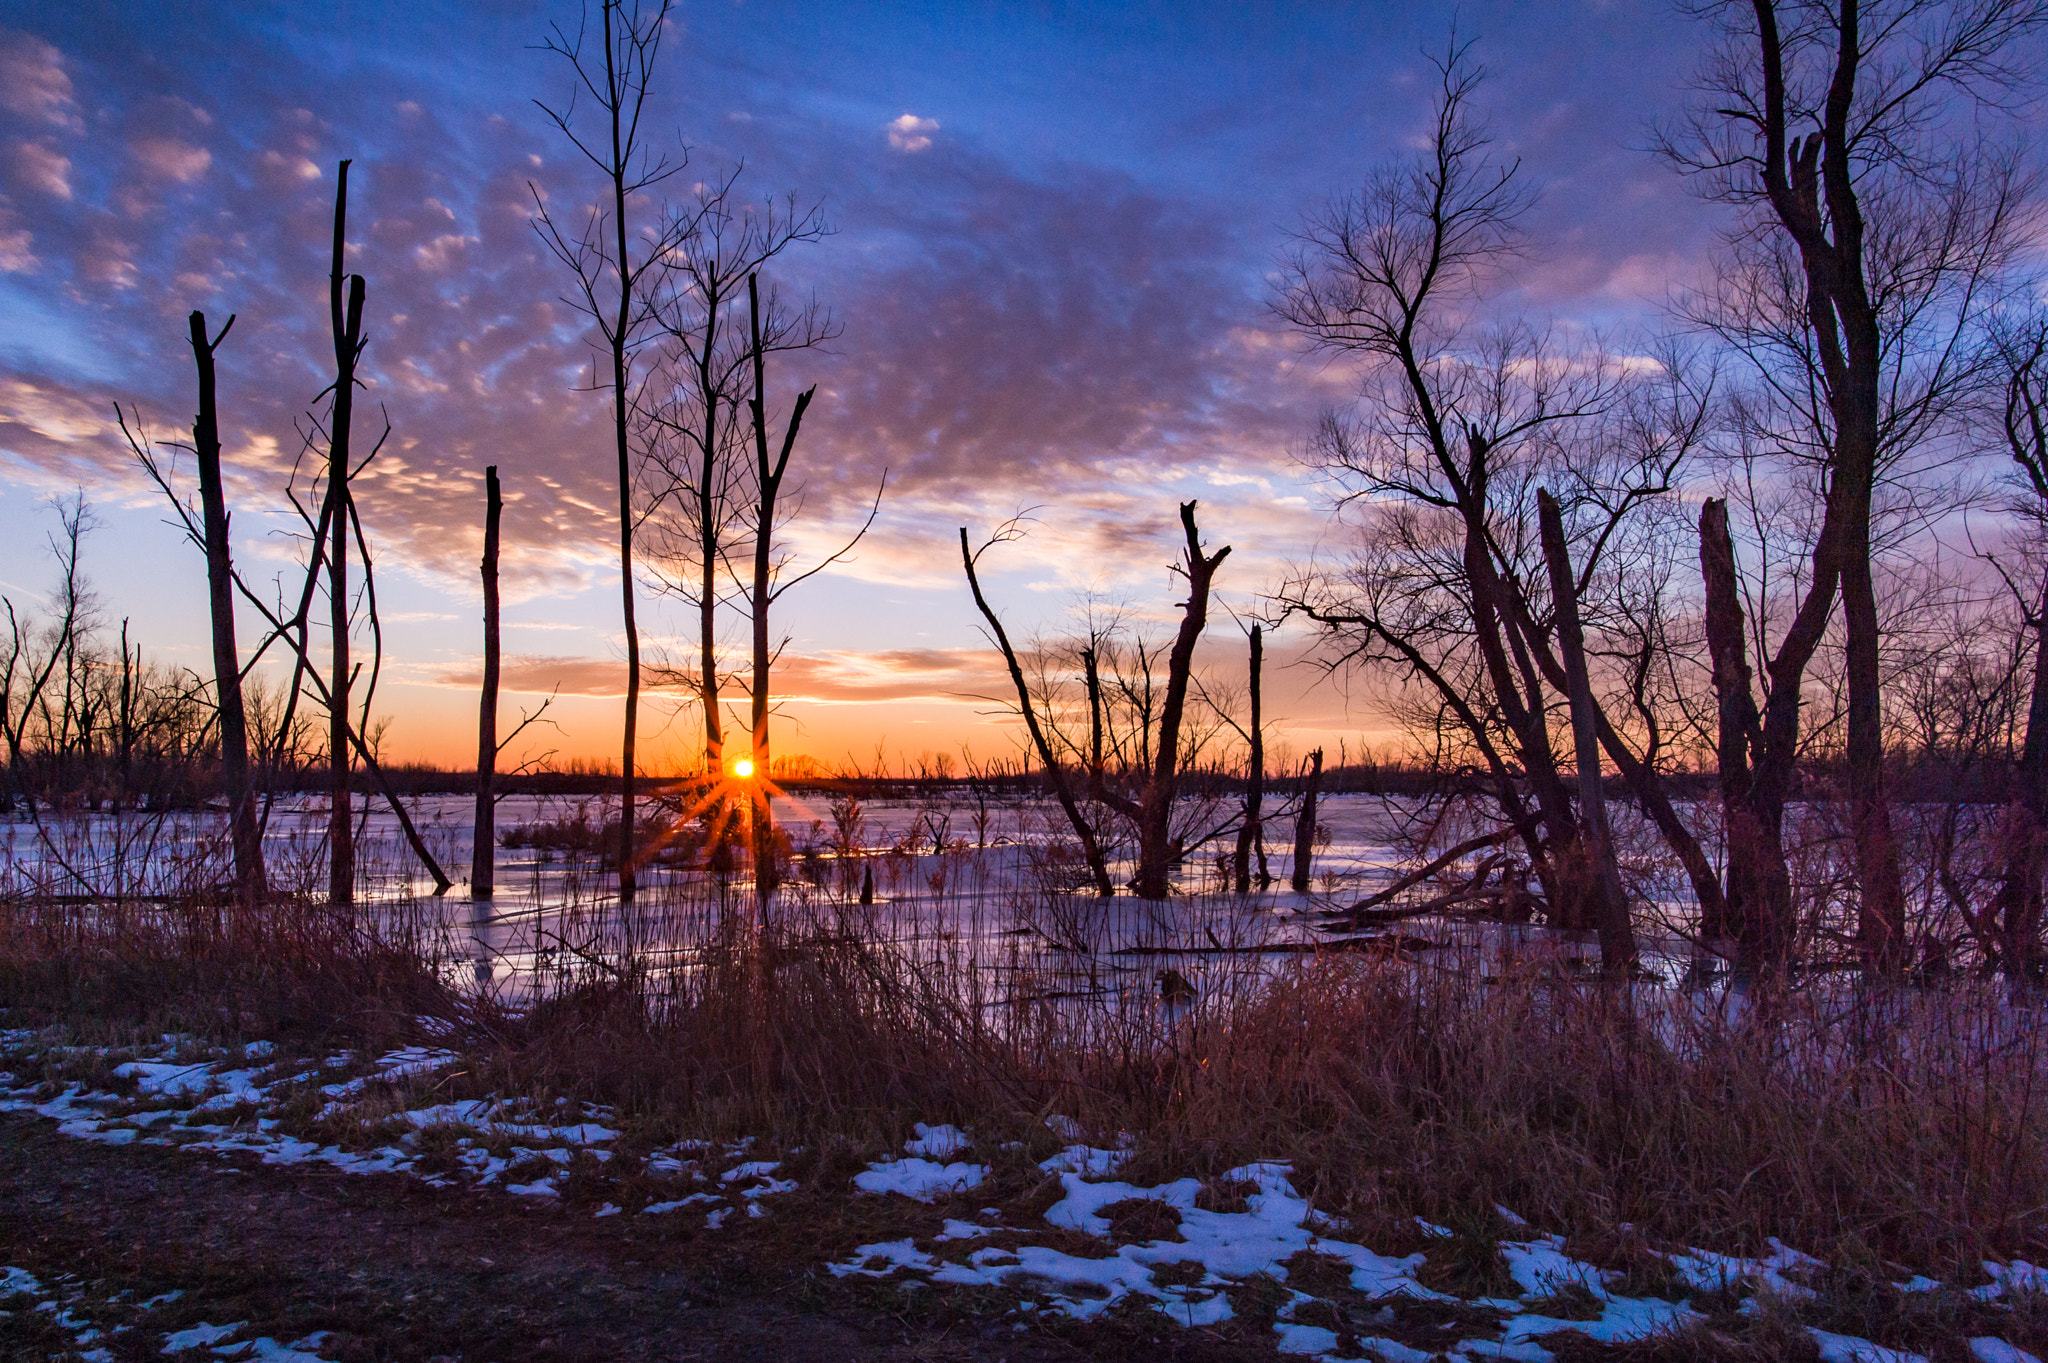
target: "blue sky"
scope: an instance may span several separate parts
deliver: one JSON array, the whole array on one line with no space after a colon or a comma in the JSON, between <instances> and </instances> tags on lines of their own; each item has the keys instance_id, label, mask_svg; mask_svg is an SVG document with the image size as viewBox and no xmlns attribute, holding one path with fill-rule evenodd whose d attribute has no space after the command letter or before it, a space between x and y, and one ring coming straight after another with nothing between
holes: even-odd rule
<instances>
[{"instance_id":1,"label":"blue sky","mask_svg":"<svg viewBox=\"0 0 2048 1363\"><path fill-rule=\"evenodd\" d=\"M1266 311L1270 272L1303 213L1412 144L1428 112L1425 48L1475 38L1500 145L1541 193L1511 305L1561 326L1654 325L1665 293L1698 269L1716 221L1644 147L1653 121L1679 110L1699 34L1669 8L1635 4L1102 6L753 3L681 6L657 73L656 136L691 149L690 179L744 161L749 189L820 201L837 234L786 259L776 282L818 294L845 326L832 352L791 367L788 385L820 384L802 452L810 491L799 545L825 545L889 469L882 519L855 561L789 596L788 750L1005 748L1006 730L961 695L995 684L958 576L954 530L1041 505L1033 537L1004 551L990 585L1023 630L1055 629L1089 590L1155 613L1169 607L1174 502L1199 497L1210 538L1237 546L1222 585L1241 604L1318 542L1324 507L1293 453L1346 381L1305 356ZM533 183L557 205L588 197L593 185L531 101L563 95L568 72L537 45L551 20L575 27L574 3L261 5L0 5L0 585L19 603L47 587L47 498L83 486L103 522L86 549L106 610L167 662L205 666L202 563L169 532L110 422L112 403L135 404L160 435L190 422L186 310L241 317L222 358L238 556L260 576L289 561L282 493L299 415L324 383L326 234L336 160L352 156L351 266L369 277L370 409L389 411L393 441L359 493L384 579L392 745L399 751L459 763L473 717L481 467L500 463L509 489L507 649L519 687L563 686L561 751L598 755L614 742L619 649L604 401L573 389L590 356L528 223ZM1279 682L1281 723L1300 741L1375 730L1373 710L1297 673ZM647 610L657 637L686 623L657 600Z\"/></svg>"}]
</instances>

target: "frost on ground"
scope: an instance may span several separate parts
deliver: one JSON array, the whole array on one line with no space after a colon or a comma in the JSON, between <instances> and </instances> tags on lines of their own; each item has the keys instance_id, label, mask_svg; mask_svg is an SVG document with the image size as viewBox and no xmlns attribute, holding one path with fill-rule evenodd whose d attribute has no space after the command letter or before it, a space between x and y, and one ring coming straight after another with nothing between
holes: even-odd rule
<instances>
[{"instance_id":1,"label":"frost on ground","mask_svg":"<svg viewBox=\"0 0 2048 1363\"><path fill-rule=\"evenodd\" d=\"M1089 1321L1113 1312L1150 1311L1181 1326L1266 1331L1280 1353L1305 1358L1544 1360L1573 1337L1587 1345L1628 1345L1707 1323L1711 1312L1818 1309L1827 1265L1777 1241L1750 1258L1687 1247L1661 1256L1669 1272L1664 1295L1630 1295L1622 1275L1572 1257L1563 1238L1543 1234L1506 1208L1496 1208L1494 1296L1452 1293L1425 1253L1381 1254L1310 1205L1287 1162L1254 1161L1206 1183L1193 1177L1146 1185L1118 1179L1132 1152L1126 1137L1099 1146L1069 1119L1048 1122L1061 1147L1033 1167L1017 1142L982 1150L969 1129L920 1123L904 1146L819 1194L903 1200L907 1222L941 1229L867 1244L827 1268L839 1279L998 1292L1019 1327L1038 1319ZM611 1110L504 1095L448 1100L445 1087L462 1063L455 1051L427 1047L290 1060L264 1044L218 1049L179 1035L117 1051L59 1045L29 1032L0 1032L0 1110L36 1112L69 1137L108 1144L149 1143L362 1173L389 1173L545 1201L565 1197L575 1171L612 1160L621 1138ZM759 1157L748 1142L679 1141L636 1157L647 1178L633 1197L577 1204L610 1226L688 1214L713 1231L762 1216L764 1202L799 1190L780 1160ZM81 1290L0 1268L0 1310L41 1312L87 1358L107 1358L110 1333L147 1329L147 1312L173 1306L178 1293L126 1304L131 1324L99 1326ZM321 1338L245 1338L246 1324L196 1320L196 1302L151 1351L174 1357L318 1362ZM2012 1295L2048 1293L2048 1271L2020 1261L1985 1265L1982 1286L1948 1288L1921 1276L1896 1285L1902 1293L1947 1292L1980 1305L1994 1325ZM1921 1354L1814 1327L1808 1333L1825 1363L1913 1363ZM1985 1333L1967 1341L1979 1363L2043 1363L2002 1338ZM1056 1199L1027 1215L976 1203L1003 1200L1022 1175ZM1452 1230L1422 1223L1424 1243L1455 1239Z\"/></svg>"}]
</instances>

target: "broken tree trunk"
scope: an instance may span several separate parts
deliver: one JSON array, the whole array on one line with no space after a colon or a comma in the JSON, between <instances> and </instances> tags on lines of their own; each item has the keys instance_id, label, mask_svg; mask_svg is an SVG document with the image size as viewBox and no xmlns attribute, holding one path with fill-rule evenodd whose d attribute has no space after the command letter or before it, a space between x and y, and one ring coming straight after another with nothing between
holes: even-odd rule
<instances>
[{"instance_id":1,"label":"broken tree trunk","mask_svg":"<svg viewBox=\"0 0 2048 1363\"><path fill-rule=\"evenodd\" d=\"M1307 894L1310 888L1317 805L1323 766L1323 750L1317 747L1309 756L1309 769L1304 778L1302 800L1296 823L1291 887L1297 894Z\"/></svg>"},{"instance_id":2,"label":"broken tree trunk","mask_svg":"<svg viewBox=\"0 0 2048 1363\"><path fill-rule=\"evenodd\" d=\"M1139 862L1133 890L1141 898L1157 900L1169 897L1173 854L1170 820L1178 783L1179 737L1192 668L1194 649L1205 626L1214 573L1231 551L1228 545L1212 554L1203 554L1194 514L1197 502L1181 504L1180 517L1186 538L1186 572L1190 592L1168 662L1168 679L1153 756L1153 766L1142 795L1138 822Z\"/></svg>"},{"instance_id":3,"label":"broken tree trunk","mask_svg":"<svg viewBox=\"0 0 2048 1363\"><path fill-rule=\"evenodd\" d=\"M1549 572L1557 630L1566 676L1568 702L1574 738L1580 810L1581 854L1591 863L1592 883L1599 898L1594 910L1600 943L1603 974L1616 980L1626 975L1636 959L1628 902L1621 882L1606 816L1597 719L1586 662L1576 585L1557 501L1547 490L1538 489L1538 502L1541 540Z\"/></svg>"},{"instance_id":4,"label":"broken tree trunk","mask_svg":"<svg viewBox=\"0 0 2048 1363\"><path fill-rule=\"evenodd\" d=\"M218 710L223 792L228 804L237 893L246 904L258 901L268 892L255 796L250 777L246 720L233 612L233 571L221 463L214 355L234 321L232 315L220 334L209 341L204 313L196 310L189 317L189 335L197 366L199 405L193 432L200 487L212 630L212 645Z\"/></svg>"},{"instance_id":5,"label":"broken tree trunk","mask_svg":"<svg viewBox=\"0 0 2048 1363\"><path fill-rule=\"evenodd\" d=\"M1727 853L1727 880L1721 919L1701 925L1706 937L1732 936L1737 943L1738 962L1746 969L1778 970L1788 962L1794 937L1789 876L1780 840L1779 805L1756 778L1751 755L1764 736L1753 695L1739 584L1725 500L1707 499L1700 520L1701 561L1706 602L1705 625L1717 706L1717 754Z\"/></svg>"},{"instance_id":6,"label":"broken tree trunk","mask_svg":"<svg viewBox=\"0 0 2048 1363\"><path fill-rule=\"evenodd\" d=\"M495 763L498 749L497 716L500 681L500 611L498 563L500 547L500 526L503 506L497 465L486 468L486 517L481 573L483 597L484 647L471 882L473 897L490 899L494 894L495 832Z\"/></svg>"},{"instance_id":7,"label":"broken tree trunk","mask_svg":"<svg viewBox=\"0 0 2048 1363\"><path fill-rule=\"evenodd\" d=\"M1021 715L1058 800L1078 840L1100 898L1113 898L1114 889L1098 839L1083 815L1038 720L1023 671L1001 622L981 591L966 528L960 528L960 536L963 564L974 600L1001 650L1018 697Z\"/></svg>"},{"instance_id":8,"label":"broken tree trunk","mask_svg":"<svg viewBox=\"0 0 2048 1363\"><path fill-rule=\"evenodd\" d=\"M347 554L351 424L356 364L362 350L361 327L365 287L363 277L344 273L347 184L350 161L340 162L333 228L330 310L336 370L330 426L327 497L333 506L328 557L331 635L330 732L330 900L342 905L353 901L355 872L349 717L351 604L349 599Z\"/></svg>"},{"instance_id":9,"label":"broken tree trunk","mask_svg":"<svg viewBox=\"0 0 2048 1363\"><path fill-rule=\"evenodd\" d=\"M1242 895L1250 893L1252 852L1260 837L1264 779L1264 761L1261 696L1262 652L1262 626L1254 625L1250 633L1249 650L1249 751L1244 815L1235 846L1233 868L1236 894Z\"/></svg>"}]
</instances>

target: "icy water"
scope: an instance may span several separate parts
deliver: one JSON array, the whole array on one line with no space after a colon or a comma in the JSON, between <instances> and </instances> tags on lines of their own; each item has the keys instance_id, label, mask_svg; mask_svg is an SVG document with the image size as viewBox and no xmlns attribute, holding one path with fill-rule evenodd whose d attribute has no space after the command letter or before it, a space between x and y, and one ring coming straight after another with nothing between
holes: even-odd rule
<instances>
[{"instance_id":1,"label":"icy water","mask_svg":"<svg viewBox=\"0 0 2048 1363\"><path fill-rule=\"evenodd\" d=\"M1014 997L1026 978L1033 993L1085 996L1153 989L1169 970L1199 987L1222 970L1269 969L1309 948L1393 936L1411 954L1489 973L1508 955L1534 950L1586 957L1597 953L1589 936L1518 926L1418 918L1385 933L1334 935L1318 930L1318 911L1346 906L1387 882L1403 859L1398 843L1413 808L1370 795L1326 795L1319 805L1315 873L1307 895L1290 891L1292 819L1268 823L1269 888L1241 897L1231 893L1220 860L1232 840L1211 842L1187 859L1173 901L1100 900L1046 867L1046 851L1066 832L1056 804L1032 800L976 801L958 794L942 798L862 800L848 841L863 851L850 862L834 854L839 835L829 795L776 797L773 814L797 850L787 884L761 908L749 882L658 863L645 869L636 901L621 906L612 877L590 856L499 846L494 896L477 900L469 891L473 798L431 794L406 801L411 818L456 886L440 898L382 800L366 805L358 850L362 911L429 931L443 960L487 987L524 994L543 976L630 953L655 968L686 968L700 945L723 925L742 920L859 933L948 966L993 977L992 995ZM221 816L72 814L36 827L22 819L0 826L0 866L15 891L169 896L222 875ZM325 800L301 797L279 802L267 826L266 853L274 885L315 895L324 888ZM498 805L497 829L578 820L599 827L610 805L602 797L509 796ZM1647 965L1668 978L1680 977L1696 953L1680 936L1650 931L1642 936ZM1678 927L1690 908L1674 887L1646 916ZM874 876L875 904L856 903L862 871Z\"/></svg>"}]
</instances>

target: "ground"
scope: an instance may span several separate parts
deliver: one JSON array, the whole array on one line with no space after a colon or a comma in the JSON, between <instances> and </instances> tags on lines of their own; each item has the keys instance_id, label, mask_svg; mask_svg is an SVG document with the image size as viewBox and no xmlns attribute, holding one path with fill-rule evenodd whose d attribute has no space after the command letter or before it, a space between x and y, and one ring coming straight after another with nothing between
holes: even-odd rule
<instances>
[{"instance_id":1,"label":"ground","mask_svg":"<svg viewBox=\"0 0 2048 1363\"><path fill-rule=\"evenodd\" d=\"M860 1363L911 1360L1064 1360L1141 1347L1149 1358L1200 1360L1272 1355L1184 1329L1148 1339L1065 1338L965 1320L917 1319L888 1294L839 1285L816 1266L791 1263L776 1243L683 1237L625 1216L605 1220L497 1192L431 1188L406 1175L349 1176L310 1164L284 1169L142 1145L111 1147L69 1138L33 1114L0 1114L0 1261L84 1294L66 1307L101 1328L132 1321L139 1327L91 1341L118 1359L162 1358L163 1334L203 1321L251 1323L235 1337L290 1340L325 1330L319 1353L335 1360L434 1359L473 1361L767 1359ZM69 1357L70 1338L37 1312L19 1311L0 1321L0 1359ZM172 1291L184 1296L144 1313L136 1305Z\"/></svg>"}]
</instances>

